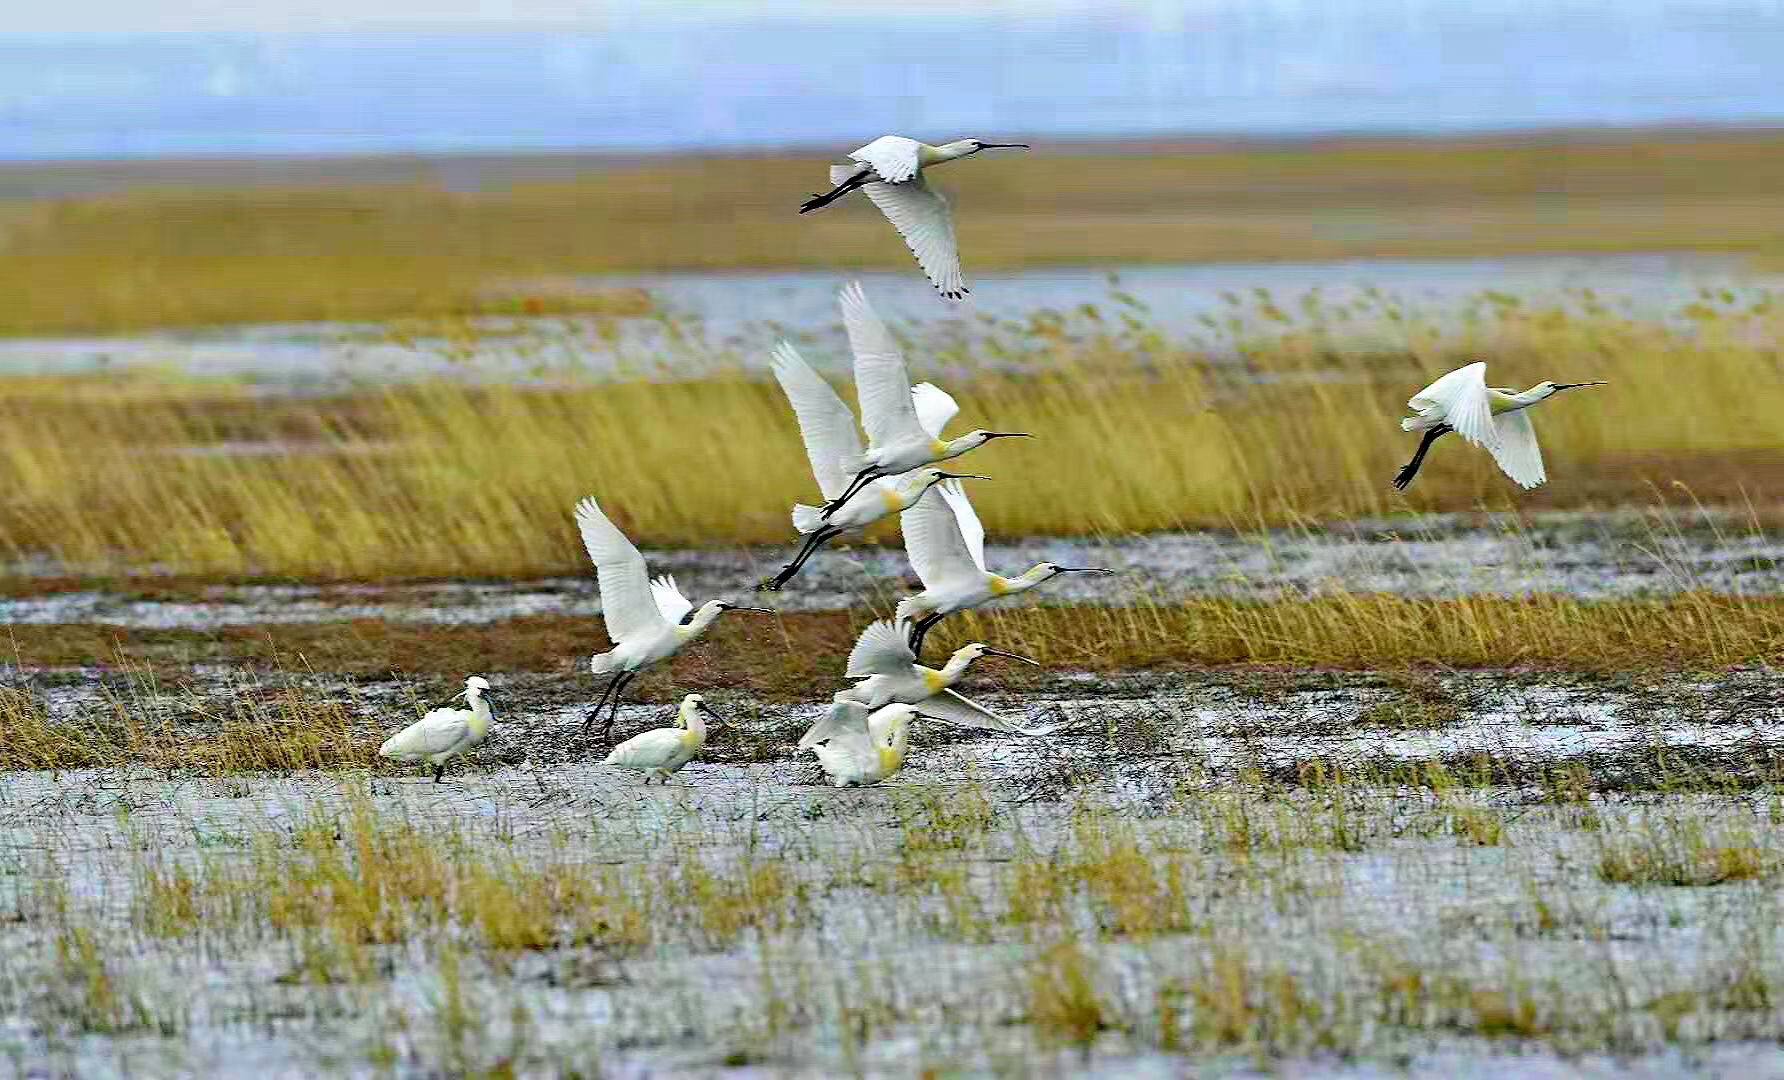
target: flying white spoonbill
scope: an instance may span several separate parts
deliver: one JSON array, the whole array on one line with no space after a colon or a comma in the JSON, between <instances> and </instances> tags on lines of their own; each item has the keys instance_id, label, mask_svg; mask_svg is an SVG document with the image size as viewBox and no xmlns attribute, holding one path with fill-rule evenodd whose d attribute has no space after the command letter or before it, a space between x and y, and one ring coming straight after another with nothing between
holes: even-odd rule
<instances>
[{"instance_id":1,"label":"flying white spoonbill","mask_svg":"<svg viewBox=\"0 0 1784 1080\"><path fill-rule=\"evenodd\" d=\"M1453 430L1466 440L1487 450L1504 473L1527 490L1542 484L1547 479L1534 429L1524 410L1566 389L1607 384L1603 381L1572 383L1543 382L1523 392L1485 386L1486 363L1478 361L1444 375L1410 399L1407 406L1418 415L1401 420L1403 430L1425 432L1413 459L1395 476L1394 485L1402 491L1412 482L1434 440Z\"/></svg>"},{"instance_id":2,"label":"flying white spoonbill","mask_svg":"<svg viewBox=\"0 0 1784 1080\"><path fill-rule=\"evenodd\" d=\"M435 783L441 782L447 761L483 742L487 736L493 717L486 695L490 692L490 684L483 677L473 675L466 680L465 689L455 696L464 699L470 707L466 709L445 707L431 710L420 719L389 738L380 746L379 755L385 758L405 762L425 760L434 766Z\"/></svg>"},{"instance_id":3,"label":"flying white spoonbill","mask_svg":"<svg viewBox=\"0 0 1784 1080\"><path fill-rule=\"evenodd\" d=\"M1011 733L1045 734L1048 729L1028 730L950 689L976 660L988 655L1008 658L1038 667L1037 661L975 642L958 649L941 669L921 666L907 644L908 626L879 619L863 630L848 658L847 675L857 680L856 685L837 693L832 702L852 701L872 709L896 702L917 705L924 714L950 723ZM804 735L800 742L801 749L825 739L832 727L829 715Z\"/></svg>"},{"instance_id":4,"label":"flying white spoonbill","mask_svg":"<svg viewBox=\"0 0 1784 1080\"><path fill-rule=\"evenodd\" d=\"M874 785L895 773L903 766L908 748L908 725L914 719L926 716L914 706L904 703L889 704L871 713L867 707L852 701L836 700L820 725L829 725L821 739L806 745L817 755L821 767L832 785L837 787Z\"/></svg>"},{"instance_id":5,"label":"flying white spoonbill","mask_svg":"<svg viewBox=\"0 0 1784 1080\"><path fill-rule=\"evenodd\" d=\"M585 497L576 507L575 517L588 554L597 568L602 614L609 639L616 644L609 652L592 655L589 668L594 675L612 675L595 706L585 717L584 732L598 719L603 708L612 702L603 737L610 732L617 716L622 693L639 672L677 653L685 645L698 637L727 609L776 614L772 609L738 605L714 598L696 609L668 575L651 580L645 560L636 547L609 521L593 497Z\"/></svg>"},{"instance_id":6,"label":"flying white spoonbill","mask_svg":"<svg viewBox=\"0 0 1784 1080\"><path fill-rule=\"evenodd\" d=\"M941 439L941 430L959 410L954 398L929 383L911 386L906 362L892 334L869 303L858 281L840 290L839 301L854 358L854 371L862 425L870 438L867 451L840 461L841 468L855 474L847 487L823 507L826 517L842 506L858 489L875 480L955 458L1000 437L1033 437L1025 432L1000 432L977 429L953 439Z\"/></svg>"},{"instance_id":7,"label":"flying white spoonbill","mask_svg":"<svg viewBox=\"0 0 1784 1080\"><path fill-rule=\"evenodd\" d=\"M685 696L676 714L676 726L645 731L616 746L605 759L605 764L646 773L645 784L654 776L667 786L671 777L696 756L704 745L707 735L705 717L711 717L716 724L724 721L706 704L702 695L696 693Z\"/></svg>"},{"instance_id":8,"label":"flying white spoonbill","mask_svg":"<svg viewBox=\"0 0 1784 1080\"><path fill-rule=\"evenodd\" d=\"M853 414L829 385L818 375L789 343L781 342L773 353L773 371L794 409L814 476L826 498L841 495L851 479L840 462L859 459L863 450ZM775 577L757 588L770 591L782 588L823 544L843 533L864 528L889 514L897 513L916 503L926 489L945 479L988 478L971 474L957 474L925 467L895 478L875 479L852 495L842 507L826 518L821 508L799 503L792 508L792 523L806 539L798 553Z\"/></svg>"},{"instance_id":9,"label":"flying white spoonbill","mask_svg":"<svg viewBox=\"0 0 1784 1080\"><path fill-rule=\"evenodd\" d=\"M1116 570L1096 567L1067 567L1051 562L1041 562L1014 578L987 572L984 553L984 527L961 486L949 481L929 491L900 520L908 557L925 590L898 603L895 618L911 624L910 648L915 656L921 653L923 639L933 625L947 615L1032 589L1062 574L1076 573L1112 575Z\"/></svg>"},{"instance_id":10,"label":"flying white spoonbill","mask_svg":"<svg viewBox=\"0 0 1784 1080\"><path fill-rule=\"evenodd\" d=\"M906 137L887 135L876 139L849 154L849 163L831 166L829 174L833 189L810 198L800 207L801 214L818 209L855 190L864 188L868 197L898 231L934 288L944 297L958 301L971 291L962 275L950 207L944 195L929 186L923 174L926 168L967 157L987 149L1010 148L1029 149L1026 143L999 144L970 138L933 146Z\"/></svg>"}]
</instances>

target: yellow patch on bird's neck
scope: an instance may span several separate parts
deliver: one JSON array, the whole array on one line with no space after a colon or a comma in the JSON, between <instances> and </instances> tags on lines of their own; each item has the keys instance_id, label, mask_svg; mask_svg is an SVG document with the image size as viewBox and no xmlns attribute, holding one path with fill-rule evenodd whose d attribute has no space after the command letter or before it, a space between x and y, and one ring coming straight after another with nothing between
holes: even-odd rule
<instances>
[{"instance_id":1,"label":"yellow patch on bird's neck","mask_svg":"<svg viewBox=\"0 0 1784 1080\"><path fill-rule=\"evenodd\" d=\"M947 453L948 447L948 442L939 438L933 438L929 446L930 453L938 458Z\"/></svg>"},{"instance_id":2,"label":"yellow patch on bird's neck","mask_svg":"<svg viewBox=\"0 0 1784 1080\"><path fill-rule=\"evenodd\" d=\"M1005 595L1013 591L1012 583L1005 577L998 575L991 575L989 581L989 588L992 595L997 596Z\"/></svg>"},{"instance_id":3,"label":"yellow patch on bird's neck","mask_svg":"<svg viewBox=\"0 0 1784 1080\"><path fill-rule=\"evenodd\" d=\"M922 680L925 687L932 694L940 691L948 685L947 680L940 671L928 668L923 668Z\"/></svg>"},{"instance_id":4,"label":"yellow patch on bird's neck","mask_svg":"<svg viewBox=\"0 0 1784 1080\"><path fill-rule=\"evenodd\" d=\"M901 766L904 753L895 747L879 747L878 752L878 758L881 771L887 775L897 771Z\"/></svg>"},{"instance_id":5,"label":"yellow patch on bird's neck","mask_svg":"<svg viewBox=\"0 0 1784 1080\"><path fill-rule=\"evenodd\" d=\"M889 486L884 486L880 489L883 504L889 512L898 512L904 508L904 501L897 491Z\"/></svg>"}]
</instances>

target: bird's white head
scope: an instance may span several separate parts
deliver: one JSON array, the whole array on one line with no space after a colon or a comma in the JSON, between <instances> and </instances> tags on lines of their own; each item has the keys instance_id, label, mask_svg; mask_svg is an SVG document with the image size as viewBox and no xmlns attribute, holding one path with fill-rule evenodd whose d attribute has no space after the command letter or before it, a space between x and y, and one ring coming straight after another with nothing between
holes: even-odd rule
<instances>
[{"instance_id":1,"label":"bird's white head","mask_svg":"<svg viewBox=\"0 0 1784 1080\"><path fill-rule=\"evenodd\" d=\"M722 718L708 705L701 694L691 693L684 697L677 715L678 724L683 727L702 728L707 720L716 724L722 722Z\"/></svg>"},{"instance_id":2,"label":"bird's white head","mask_svg":"<svg viewBox=\"0 0 1784 1080\"><path fill-rule=\"evenodd\" d=\"M971 662L986 656L995 656L1011 659L1035 666L1041 666L1038 662L1030 658L994 648L982 642L973 642L962 647L954 654L956 658Z\"/></svg>"},{"instance_id":3,"label":"bird's white head","mask_svg":"<svg viewBox=\"0 0 1784 1080\"><path fill-rule=\"evenodd\" d=\"M469 698L475 695L485 693L490 690L490 683L481 676L473 675L466 679L464 690L457 696Z\"/></svg>"},{"instance_id":4,"label":"bird's white head","mask_svg":"<svg viewBox=\"0 0 1784 1080\"><path fill-rule=\"evenodd\" d=\"M776 614L775 609L736 604L722 599L714 599L707 602L684 619L683 626L703 629L724 612L734 610L768 614Z\"/></svg>"},{"instance_id":5,"label":"bird's white head","mask_svg":"<svg viewBox=\"0 0 1784 1080\"><path fill-rule=\"evenodd\" d=\"M1539 401L1562 391L1575 388L1591 386L1606 385L1606 381L1595 381L1568 383L1559 383L1551 381L1544 381L1525 393Z\"/></svg>"},{"instance_id":6,"label":"bird's white head","mask_svg":"<svg viewBox=\"0 0 1784 1080\"><path fill-rule=\"evenodd\" d=\"M1043 581L1062 574L1077 573L1100 575L1113 575L1116 571L1109 568L1095 568L1068 567L1052 562L1043 562L1031 567L1022 577L1038 582Z\"/></svg>"},{"instance_id":7,"label":"bird's white head","mask_svg":"<svg viewBox=\"0 0 1784 1080\"><path fill-rule=\"evenodd\" d=\"M986 142L978 139L961 139L942 144L936 148L940 160L951 160L967 156L987 149L1010 148L1029 149L1028 144Z\"/></svg>"},{"instance_id":8,"label":"bird's white head","mask_svg":"<svg viewBox=\"0 0 1784 1080\"><path fill-rule=\"evenodd\" d=\"M933 486L947 479L992 479L978 474L956 474L932 466L911 471L901 483L911 497L919 496Z\"/></svg>"},{"instance_id":9,"label":"bird's white head","mask_svg":"<svg viewBox=\"0 0 1784 1080\"><path fill-rule=\"evenodd\" d=\"M999 432L982 429L976 429L953 440L951 448L960 447L969 450L979 447L995 439L1015 437L1032 438L1032 434L1021 432Z\"/></svg>"}]
</instances>

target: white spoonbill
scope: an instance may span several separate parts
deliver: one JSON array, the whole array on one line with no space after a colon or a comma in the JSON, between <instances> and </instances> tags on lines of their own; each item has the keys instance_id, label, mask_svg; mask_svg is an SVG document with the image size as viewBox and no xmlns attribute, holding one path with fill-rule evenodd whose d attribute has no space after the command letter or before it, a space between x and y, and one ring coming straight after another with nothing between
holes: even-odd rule
<instances>
[{"instance_id":1,"label":"white spoonbill","mask_svg":"<svg viewBox=\"0 0 1784 1080\"><path fill-rule=\"evenodd\" d=\"M435 783L441 782L447 761L483 742L487 736L493 717L486 695L490 692L490 685L483 677L474 675L466 680L465 689L457 695L469 705L468 709L445 707L431 710L420 719L389 738L380 746L379 755L385 758L405 762L425 760L434 766Z\"/></svg>"},{"instance_id":2,"label":"white spoonbill","mask_svg":"<svg viewBox=\"0 0 1784 1080\"><path fill-rule=\"evenodd\" d=\"M913 705L895 702L872 712L858 702L835 701L822 724L831 724L821 739L801 744L812 749L831 784L836 787L874 785L897 772L903 765L908 748L908 725L913 719L925 716Z\"/></svg>"},{"instance_id":3,"label":"white spoonbill","mask_svg":"<svg viewBox=\"0 0 1784 1080\"><path fill-rule=\"evenodd\" d=\"M773 371L794 409L812 471L825 497L839 496L849 483L849 476L840 462L859 459L863 450L854 417L835 391L810 367L790 344L782 341L773 353ZM877 478L858 491L827 520L820 508L798 503L792 509L793 526L806 538L799 552L774 578L757 587L772 591L784 586L822 545L842 533L862 529L883 517L913 505L927 488L944 479L983 478L972 474L954 474L928 467L894 478Z\"/></svg>"},{"instance_id":4,"label":"white spoonbill","mask_svg":"<svg viewBox=\"0 0 1784 1080\"><path fill-rule=\"evenodd\" d=\"M704 745L707 735L705 717L711 717L715 724L723 719L706 704L702 695L696 693L685 696L677 712L676 726L645 731L616 746L605 759L604 764L644 772L646 785L654 775L667 785L671 777L696 756Z\"/></svg>"},{"instance_id":5,"label":"white spoonbill","mask_svg":"<svg viewBox=\"0 0 1784 1080\"><path fill-rule=\"evenodd\" d=\"M898 231L934 288L944 297L959 302L971 291L962 275L950 207L944 195L929 186L923 174L926 168L967 157L987 149L1028 148L1026 143L989 143L976 139L961 139L935 147L906 137L887 135L876 139L849 154L849 163L830 166L831 191L814 196L801 205L800 214L818 209L855 190L864 188L868 197Z\"/></svg>"},{"instance_id":6,"label":"white spoonbill","mask_svg":"<svg viewBox=\"0 0 1784 1080\"><path fill-rule=\"evenodd\" d=\"M863 630L849 656L846 675L859 681L854 686L839 692L832 701L851 700L872 709L896 702L917 705L925 715L955 724L1012 733L1043 734L1044 730L1029 731L951 689L973 663L984 656L1000 656L1039 667L1032 659L975 642L960 648L940 670L920 665L907 642L908 626L880 619ZM821 721L801 742L802 747L821 738L825 724Z\"/></svg>"},{"instance_id":7,"label":"white spoonbill","mask_svg":"<svg viewBox=\"0 0 1784 1080\"><path fill-rule=\"evenodd\" d=\"M907 555L925 590L898 603L895 618L911 625L910 647L914 655L920 655L924 636L933 625L948 614L980 606L986 602L1032 589L1062 574L1080 573L1112 576L1114 569L1095 567L1069 567L1042 561L1014 578L987 572L984 554L984 528L961 486L951 482L934 487L900 517Z\"/></svg>"},{"instance_id":8,"label":"white spoonbill","mask_svg":"<svg viewBox=\"0 0 1784 1080\"><path fill-rule=\"evenodd\" d=\"M1403 430L1426 432L1412 460L1395 476L1394 485L1402 491L1412 482L1433 442L1446 432L1457 431L1467 441L1488 450L1502 471L1525 489L1537 487L1547 479L1534 429L1524 410L1566 389L1606 384L1602 381L1571 383L1542 382L1523 392L1485 386L1485 362L1476 362L1442 376L1409 400L1408 407L1419 415L1401 420Z\"/></svg>"},{"instance_id":9,"label":"white spoonbill","mask_svg":"<svg viewBox=\"0 0 1784 1080\"><path fill-rule=\"evenodd\" d=\"M585 732L598 718L604 706L612 705L602 738L613 728L623 691L639 672L674 655L685 645L700 636L724 611L732 609L772 614L772 609L738 605L714 598L696 609L667 575L651 581L645 560L636 547L609 521L593 497L585 497L576 507L575 517L588 554L597 568L603 620L614 649L592 656L589 668L594 675L612 675L595 706L585 717Z\"/></svg>"},{"instance_id":10,"label":"white spoonbill","mask_svg":"<svg viewBox=\"0 0 1784 1080\"><path fill-rule=\"evenodd\" d=\"M870 438L867 451L841 461L841 468L855 475L842 493L830 499L823 509L826 517L842 506L858 490L875 479L898 475L923 466L950 460L1000 437L1033 437L1025 432L1001 432L977 429L953 439L943 440L940 432L959 409L953 397L929 383L911 386L905 360L895 339L869 303L858 281L840 290L839 301L854 358L854 371L862 425Z\"/></svg>"}]
</instances>

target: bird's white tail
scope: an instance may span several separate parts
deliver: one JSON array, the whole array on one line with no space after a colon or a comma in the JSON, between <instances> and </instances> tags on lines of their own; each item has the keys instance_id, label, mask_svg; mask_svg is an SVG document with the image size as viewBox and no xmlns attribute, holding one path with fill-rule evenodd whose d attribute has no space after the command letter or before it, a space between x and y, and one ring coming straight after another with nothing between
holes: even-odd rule
<instances>
[{"instance_id":1,"label":"bird's white tail","mask_svg":"<svg viewBox=\"0 0 1784 1080\"><path fill-rule=\"evenodd\" d=\"M796 504L792 511L792 522L797 531L802 534L808 534L816 531L824 525L823 512L821 508L803 504Z\"/></svg>"},{"instance_id":2,"label":"bird's white tail","mask_svg":"<svg viewBox=\"0 0 1784 1080\"><path fill-rule=\"evenodd\" d=\"M605 758L603 763L611 765L616 764L620 755L619 750L616 748Z\"/></svg>"},{"instance_id":3,"label":"bird's white tail","mask_svg":"<svg viewBox=\"0 0 1784 1080\"><path fill-rule=\"evenodd\" d=\"M602 654L595 654L590 661L590 670L592 674L599 675L611 673L617 669L618 663L614 651Z\"/></svg>"},{"instance_id":4,"label":"bird's white tail","mask_svg":"<svg viewBox=\"0 0 1784 1080\"><path fill-rule=\"evenodd\" d=\"M924 606L919 596L913 595L900 600L895 609L895 622L910 622L921 618L929 613L928 607Z\"/></svg>"},{"instance_id":5,"label":"bird's white tail","mask_svg":"<svg viewBox=\"0 0 1784 1080\"><path fill-rule=\"evenodd\" d=\"M1419 430L1423 425L1423 417L1414 418L1410 417L1402 419L1401 424L1403 431L1408 431Z\"/></svg>"}]
</instances>

